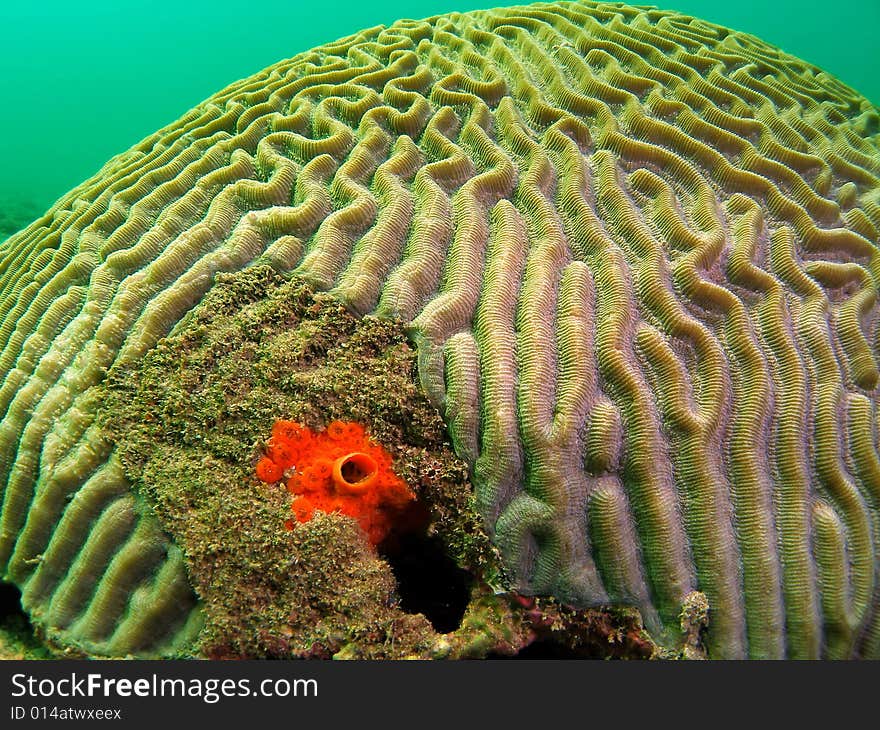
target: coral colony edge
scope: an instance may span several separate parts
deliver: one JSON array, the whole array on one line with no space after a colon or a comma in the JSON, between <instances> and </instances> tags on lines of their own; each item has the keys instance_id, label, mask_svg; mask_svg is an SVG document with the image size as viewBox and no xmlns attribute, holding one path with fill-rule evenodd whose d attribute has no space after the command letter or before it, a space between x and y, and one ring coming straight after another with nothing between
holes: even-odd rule
<instances>
[{"instance_id":1,"label":"coral colony edge","mask_svg":"<svg viewBox=\"0 0 880 730\"><path fill-rule=\"evenodd\" d=\"M60 656L452 658L513 655L746 658L877 657L880 652L880 475L878 399L880 192L880 113L868 101L824 72L754 38L676 13L617 4L561 2L400 21L304 52L231 86L121 155L0 246L0 563L44 649Z\"/></svg>"}]
</instances>

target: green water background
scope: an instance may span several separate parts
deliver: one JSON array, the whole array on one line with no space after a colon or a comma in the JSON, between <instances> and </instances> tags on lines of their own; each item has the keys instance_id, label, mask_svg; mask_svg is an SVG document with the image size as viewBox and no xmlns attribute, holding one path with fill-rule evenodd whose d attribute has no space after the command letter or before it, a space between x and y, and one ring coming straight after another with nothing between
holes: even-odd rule
<instances>
[{"instance_id":1,"label":"green water background","mask_svg":"<svg viewBox=\"0 0 880 730\"><path fill-rule=\"evenodd\" d=\"M405 0L299 2L295 0L176 0L83 0L76 2L58 0L0 1L0 239L38 215L58 197L96 171L108 159L179 116L226 85L286 57L376 24L388 24L401 17L418 18L441 13L515 4L515 0ZM852 0L836 3L813 0L666 0L660 5L756 35L828 71L880 106L880 0Z\"/></svg>"}]
</instances>

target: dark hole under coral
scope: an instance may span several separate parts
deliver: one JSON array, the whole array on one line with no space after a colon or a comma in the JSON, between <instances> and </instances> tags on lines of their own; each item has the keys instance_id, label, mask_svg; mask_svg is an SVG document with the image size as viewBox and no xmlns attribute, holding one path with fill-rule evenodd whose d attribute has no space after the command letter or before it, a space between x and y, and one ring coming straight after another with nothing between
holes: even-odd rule
<instances>
[{"instance_id":1,"label":"dark hole under coral","mask_svg":"<svg viewBox=\"0 0 880 730\"><path fill-rule=\"evenodd\" d=\"M23 610L20 601L21 595L19 590L14 585L6 583L0 583L0 620L4 623L20 618L27 622L27 616Z\"/></svg>"},{"instance_id":2,"label":"dark hole under coral","mask_svg":"<svg viewBox=\"0 0 880 730\"><path fill-rule=\"evenodd\" d=\"M572 636L570 632L562 632L562 635L556 638L545 637L536 639L513 655L494 653L487 655L486 659L522 659L526 660L549 659L559 660L624 658L633 659L648 659L652 655L649 644L628 641L611 644L608 639L600 634L591 637L587 632Z\"/></svg>"},{"instance_id":3,"label":"dark hole under coral","mask_svg":"<svg viewBox=\"0 0 880 730\"><path fill-rule=\"evenodd\" d=\"M468 572L460 568L447 554L440 540L420 532L394 535L379 547L380 553L391 566L397 582L401 609L406 613L422 613L439 633L447 633L456 630L460 625L469 601L472 578Z\"/></svg>"},{"instance_id":4,"label":"dark hole under coral","mask_svg":"<svg viewBox=\"0 0 880 730\"><path fill-rule=\"evenodd\" d=\"M0 632L7 640L13 638L28 644L33 643L34 632L28 616L22 608L20 591L13 584L0 583ZM1 658L11 658L5 656Z\"/></svg>"}]
</instances>

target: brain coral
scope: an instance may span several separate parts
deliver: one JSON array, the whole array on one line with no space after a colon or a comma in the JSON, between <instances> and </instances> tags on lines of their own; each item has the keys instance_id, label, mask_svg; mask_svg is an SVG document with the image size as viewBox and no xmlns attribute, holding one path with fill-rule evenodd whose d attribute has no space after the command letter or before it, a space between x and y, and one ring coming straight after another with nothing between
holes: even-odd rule
<instances>
[{"instance_id":1,"label":"brain coral","mask_svg":"<svg viewBox=\"0 0 880 730\"><path fill-rule=\"evenodd\" d=\"M142 358L203 298L218 274L264 263L328 292L353 312L401 320L417 346L420 383L445 420L457 453L470 464L480 512L505 562L511 586L525 594L550 594L576 606L617 603L636 606L659 641L675 634L686 597L700 590L709 604L708 650L713 657L835 657L880 655L880 459L878 455L878 278L880 274L880 116L876 107L826 74L754 38L674 13L614 4L562 2L444 16L377 27L293 57L223 90L104 167L0 248L0 485L0 565L36 624L56 640L100 654L164 655L199 631L199 609L180 554L122 472L112 445L95 426L96 390L109 369Z\"/></svg>"}]
</instances>

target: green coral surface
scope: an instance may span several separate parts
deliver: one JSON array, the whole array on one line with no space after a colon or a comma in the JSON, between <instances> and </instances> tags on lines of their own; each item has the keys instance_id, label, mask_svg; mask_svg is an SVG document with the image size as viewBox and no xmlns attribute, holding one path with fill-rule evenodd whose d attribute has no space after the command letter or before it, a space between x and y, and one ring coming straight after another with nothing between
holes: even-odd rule
<instances>
[{"instance_id":1,"label":"green coral surface","mask_svg":"<svg viewBox=\"0 0 880 730\"><path fill-rule=\"evenodd\" d=\"M553 598L575 611L563 644L583 648L576 627L643 646L639 620L619 630L575 609L607 605L634 608L659 650L690 656L791 658L880 656L880 458L878 454L878 278L880 274L880 111L825 73L754 38L675 13L587 1L529 5L381 25L291 58L227 88L108 164L0 248L0 569L48 644L92 655L477 655L534 640L545 621L539 608L505 609L493 624L476 587L462 627L488 627L469 641L437 636L422 616L400 612L389 567L365 547L352 520L333 515L286 532L277 525L283 496L260 490L251 469L274 417L298 417L319 427L338 414L363 420L396 451L403 476L421 491L446 550L492 595L495 589ZM222 282L250 266L253 278ZM219 349L224 331L236 358ZM324 564L314 548L332 544ZM294 288L286 305L273 292ZM289 302L315 307L307 317ZM248 281L259 293L240 299Z\"/></svg>"}]
</instances>

